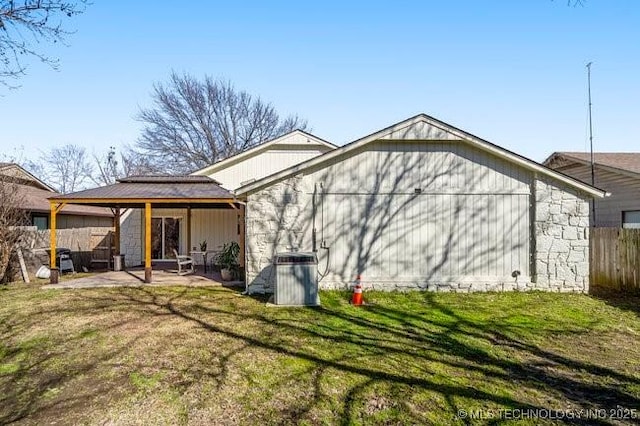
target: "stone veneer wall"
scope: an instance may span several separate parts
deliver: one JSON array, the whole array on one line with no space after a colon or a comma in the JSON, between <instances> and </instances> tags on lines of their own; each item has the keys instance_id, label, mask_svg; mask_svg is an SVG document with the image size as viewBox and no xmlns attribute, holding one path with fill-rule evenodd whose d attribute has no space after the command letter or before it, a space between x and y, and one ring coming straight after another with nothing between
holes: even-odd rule
<instances>
[{"instance_id":1,"label":"stone veneer wall","mask_svg":"<svg viewBox=\"0 0 640 426\"><path fill-rule=\"evenodd\" d=\"M131 209L122 215L120 233L121 233L120 248L121 254L125 254L125 263L127 267L134 266L138 266L142 264L142 209Z\"/></svg>"},{"instance_id":2,"label":"stone veneer wall","mask_svg":"<svg viewBox=\"0 0 640 426\"><path fill-rule=\"evenodd\" d=\"M535 266L535 289L568 292L588 292L589 286L589 199L572 190L561 187L549 179L538 178L535 182L535 197L536 201L534 226L535 234L535 250L534 254Z\"/></svg>"},{"instance_id":3,"label":"stone veneer wall","mask_svg":"<svg viewBox=\"0 0 640 426\"><path fill-rule=\"evenodd\" d=\"M467 276L463 282L433 282L427 283L395 282L366 283L365 287L380 290L418 290L468 292L479 291L538 290L569 292L588 292L589 282L589 198L548 179L535 178L533 186L535 205L532 217L535 238L532 243L533 267L531 279L509 280L501 279L497 281L485 282ZM311 188L304 176L296 176L248 196L246 212L246 256L247 261L246 278L250 292L272 292L275 277L272 265L273 253L295 249L309 250L310 242L305 246L305 228L311 220ZM324 288L346 288L352 283L339 283L328 280L320 285Z\"/></svg>"},{"instance_id":4,"label":"stone veneer wall","mask_svg":"<svg viewBox=\"0 0 640 426\"><path fill-rule=\"evenodd\" d=\"M296 176L266 188L256 193L249 195L246 210L246 278L250 292L272 292L275 279L274 270L272 264L274 254L278 252L309 249L303 246L306 223L311 214L311 196L304 186L304 176Z\"/></svg>"}]
</instances>

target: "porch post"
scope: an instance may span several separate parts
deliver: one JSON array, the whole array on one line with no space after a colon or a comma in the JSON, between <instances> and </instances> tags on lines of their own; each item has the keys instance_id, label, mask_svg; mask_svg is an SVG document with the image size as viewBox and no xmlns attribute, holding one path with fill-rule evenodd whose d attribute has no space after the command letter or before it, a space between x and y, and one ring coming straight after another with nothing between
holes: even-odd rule
<instances>
[{"instance_id":1,"label":"porch post","mask_svg":"<svg viewBox=\"0 0 640 426\"><path fill-rule=\"evenodd\" d=\"M245 257L245 233L246 229L245 218L245 205L241 203L238 213L239 240L239 245L240 249L239 254L239 260L238 258L239 263L246 272Z\"/></svg>"},{"instance_id":2,"label":"porch post","mask_svg":"<svg viewBox=\"0 0 640 426\"><path fill-rule=\"evenodd\" d=\"M50 284L57 284L59 279L58 269L56 263L56 217L58 205L57 203L51 202L50 205Z\"/></svg>"},{"instance_id":3,"label":"porch post","mask_svg":"<svg viewBox=\"0 0 640 426\"><path fill-rule=\"evenodd\" d=\"M191 250L191 242L192 238L191 233L191 218L192 220L191 214L192 216L191 208L189 205L187 208L187 218L186 216L187 224L187 247L185 251L188 254Z\"/></svg>"},{"instance_id":4,"label":"porch post","mask_svg":"<svg viewBox=\"0 0 640 426\"><path fill-rule=\"evenodd\" d=\"M152 283L152 273L151 250L151 203L147 202L145 204L145 283Z\"/></svg>"},{"instance_id":5,"label":"porch post","mask_svg":"<svg viewBox=\"0 0 640 426\"><path fill-rule=\"evenodd\" d=\"M121 231L120 226L120 222L121 212L119 207L116 207L114 217L115 239L114 243L115 247L115 255L120 255L120 236L121 238L120 231Z\"/></svg>"}]
</instances>

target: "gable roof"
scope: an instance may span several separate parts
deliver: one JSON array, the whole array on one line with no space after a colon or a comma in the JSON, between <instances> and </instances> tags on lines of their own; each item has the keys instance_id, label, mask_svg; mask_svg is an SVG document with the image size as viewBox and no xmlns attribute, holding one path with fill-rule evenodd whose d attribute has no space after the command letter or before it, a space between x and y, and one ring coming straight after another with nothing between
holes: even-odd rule
<instances>
[{"instance_id":1,"label":"gable roof","mask_svg":"<svg viewBox=\"0 0 640 426\"><path fill-rule=\"evenodd\" d=\"M307 169L329 161L339 156L358 149L374 141L383 140L463 140L482 150L493 154L498 157L519 165L526 169L561 181L574 188L594 196L603 197L607 194L605 191L558 172L527 158L478 137L434 118L425 114L420 114L395 124L314 158L238 188L235 193L239 195L248 193L282 179L302 172Z\"/></svg>"},{"instance_id":2,"label":"gable roof","mask_svg":"<svg viewBox=\"0 0 640 426\"><path fill-rule=\"evenodd\" d=\"M262 152L275 145L286 144L287 139L295 135L300 135L306 137L308 141L320 145L333 149L337 148L337 146L329 142L309 133L299 129L297 129L271 140L259 144L249 149L219 161L211 165L192 173L192 175L208 175L221 170L231 165Z\"/></svg>"},{"instance_id":3,"label":"gable roof","mask_svg":"<svg viewBox=\"0 0 640 426\"><path fill-rule=\"evenodd\" d=\"M23 184L28 184L50 192L57 192L54 188L44 182L18 164L10 162L0 162L0 175L8 177L19 181Z\"/></svg>"},{"instance_id":4,"label":"gable roof","mask_svg":"<svg viewBox=\"0 0 640 426\"><path fill-rule=\"evenodd\" d=\"M594 165L618 173L640 178L640 153L624 152L594 152ZM584 152L555 152L546 159L543 164L550 166L560 163L573 162L585 165L591 165L591 154Z\"/></svg>"}]
</instances>

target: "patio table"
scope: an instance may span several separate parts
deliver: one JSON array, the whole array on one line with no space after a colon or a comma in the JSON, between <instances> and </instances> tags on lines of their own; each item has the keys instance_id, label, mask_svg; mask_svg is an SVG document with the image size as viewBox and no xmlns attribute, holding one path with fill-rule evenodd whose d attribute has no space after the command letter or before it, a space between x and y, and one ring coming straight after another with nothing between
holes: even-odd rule
<instances>
[{"instance_id":1,"label":"patio table","mask_svg":"<svg viewBox=\"0 0 640 426\"><path fill-rule=\"evenodd\" d=\"M208 272L207 271L207 260L209 255L214 255L218 252L215 250L207 250L205 251L190 251L190 255L195 259L196 258L202 259L203 263L204 273Z\"/></svg>"}]
</instances>

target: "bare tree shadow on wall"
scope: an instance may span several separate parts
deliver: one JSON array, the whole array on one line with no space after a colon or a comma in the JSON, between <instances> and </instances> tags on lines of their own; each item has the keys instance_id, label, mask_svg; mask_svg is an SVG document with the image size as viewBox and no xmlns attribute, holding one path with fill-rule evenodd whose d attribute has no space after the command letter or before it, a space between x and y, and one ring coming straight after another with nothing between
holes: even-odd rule
<instances>
[{"instance_id":1,"label":"bare tree shadow on wall","mask_svg":"<svg viewBox=\"0 0 640 426\"><path fill-rule=\"evenodd\" d=\"M258 221L258 234L276 237L263 242L263 261L286 247L318 252L320 260L319 270L327 269L326 282L334 282L339 288L353 281L358 274L371 279L396 280L401 286L429 288L461 278L486 277L510 280L516 286L516 279L507 278L517 271L525 277L532 273L529 249L530 235L530 173L509 166L506 162L483 153L463 142L378 141L349 157L339 158L332 166L305 171L305 177L295 177L283 182L284 189L267 194L273 208L262 221ZM261 278L272 281L274 273L269 262L262 262Z\"/></svg>"}]
</instances>

